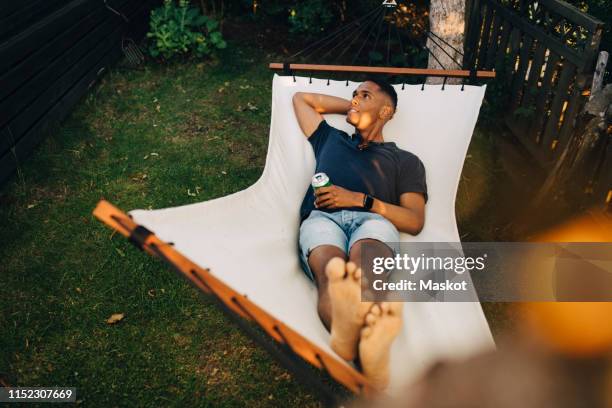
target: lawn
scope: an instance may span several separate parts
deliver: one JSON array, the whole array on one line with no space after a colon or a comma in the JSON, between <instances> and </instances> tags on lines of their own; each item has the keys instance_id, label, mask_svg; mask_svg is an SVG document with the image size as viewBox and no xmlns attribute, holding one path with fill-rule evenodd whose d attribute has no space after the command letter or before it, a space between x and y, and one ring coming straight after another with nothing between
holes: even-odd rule
<instances>
[{"instance_id":1,"label":"lawn","mask_svg":"<svg viewBox=\"0 0 612 408\"><path fill-rule=\"evenodd\" d=\"M0 192L0 249L2 281L0 288L0 382L26 386L77 386L79 403L96 406L318 406L322 403L297 379L271 360L267 353L256 346L209 301L201 297L161 263L132 248L128 242L96 221L90 213L99 199L106 198L122 209L170 207L202 201L239 191L255 182L263 170L267 148L272 74L265 66L269 56L248 46L231 43L216 62L185 61L164 66L152 63L135 70L119 64L95 86L63 125L47 138ZM457 209L462 237L467 240L496 240L495 224L489 217L496 211L489 204L497 176L495 153L485 131L478 130L469 151L458 197ZM485 308L495 333L505 325L505 306L488 304ZM105 321L114 313L125 314L122 321L111 325Z\"/></svg>"}]
</instances>

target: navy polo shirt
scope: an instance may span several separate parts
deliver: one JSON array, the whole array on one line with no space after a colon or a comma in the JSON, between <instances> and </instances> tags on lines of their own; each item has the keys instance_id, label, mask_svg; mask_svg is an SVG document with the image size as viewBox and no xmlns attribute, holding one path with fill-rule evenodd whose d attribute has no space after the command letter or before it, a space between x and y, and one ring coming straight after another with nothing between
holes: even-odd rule
<instances>
[{"instance_id":1,"label":"navy polo shirt","mask_svg":"<svg viewBox=\"0 0 612 408\"><path fill-rule=\"evenodd\" d=\"M403 193L410 192L422 193L427 202L427 190L424 165L416 155L399 148L392 142L385 142L381 143L371 142L365 150L359 150L358 146L363 139L358 131L351 137L345 132L331 126L323 119L315 132L308 139L314 150L316 161L316 173L323 172L329 176L331 183L352 191L366 193L384 202L399 205L399 198ZM302 221L309 216L314 207L314 190L310 186L301 205L300 215ZM361 207L342 208L357 211L367 211ZM327 212L334 212L341 209L318 209Z\"/></svg>"}]
</instances>

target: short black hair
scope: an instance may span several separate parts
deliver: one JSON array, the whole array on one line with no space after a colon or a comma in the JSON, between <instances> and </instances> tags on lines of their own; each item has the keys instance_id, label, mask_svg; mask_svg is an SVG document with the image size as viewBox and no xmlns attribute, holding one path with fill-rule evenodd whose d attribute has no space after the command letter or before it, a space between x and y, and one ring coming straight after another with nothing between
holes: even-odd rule
<instances>
[{"instance_id":1,"label":"short black hair","mask_svg":"<svg viewBox=\"0 0 612 408\"><path fill-rule=\"evenodd\" d=\"M379 86L380 90L391 98L392 103L394 111L395 111L397 107L398 97L396 92L393 86L386 80L380 77L374 76L369 76L363 81L365 82L367 81L372 82Z\"/></svg>"}]
</instances>

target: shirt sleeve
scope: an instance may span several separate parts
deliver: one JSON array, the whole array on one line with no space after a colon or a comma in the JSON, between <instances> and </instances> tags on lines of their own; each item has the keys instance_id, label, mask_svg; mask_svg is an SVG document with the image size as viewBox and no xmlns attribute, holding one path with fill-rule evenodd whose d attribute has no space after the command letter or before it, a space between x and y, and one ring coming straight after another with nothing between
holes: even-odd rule
<instances>
[{"instance_id":1,"label":"shirt sleeve","mask_svg":"<svg viewBox=\"0 0 612 408\"><path fill-rule=\"evenodd\" d=\"M398 182L398 197L407 192L414 192L423 194L426 203L428 198L425 167L421 161L417 156L410 154L401 162L400 175Z\"/></svg>"},{"instance_id":2,"label":"shirt sleeve","mask_svg":"<svg viewBox=\"0 0 612 408\"><path fill-rule=\"evenodd\" d=\"M330 132L332 128L325 120L322 120L318 127L308 139L312 146L313 146L315 157L318 157L321 150L323 146L326 142L329 136Z\"/></svg>"}]
</instances>

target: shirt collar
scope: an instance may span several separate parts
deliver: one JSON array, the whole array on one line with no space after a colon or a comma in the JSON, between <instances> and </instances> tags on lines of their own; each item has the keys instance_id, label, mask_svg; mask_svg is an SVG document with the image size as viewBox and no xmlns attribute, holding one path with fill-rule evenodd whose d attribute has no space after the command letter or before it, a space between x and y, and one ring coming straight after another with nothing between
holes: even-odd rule
<instances>
[{"instance_id":1,"label":"shirt collar","mask_svg":"<svg viewBox=\"0 0 612 408\"><path fill-rule=\"evenodd\" d=\"M354 132L351 136L352 141L353 141L355 146L357 146L362 142L363 138L359 130L355 128L355 134ZM369 147L374 146L395 146L395 142L376 142L372 141L369 143Z\"/></svg>"}]
</instances>

